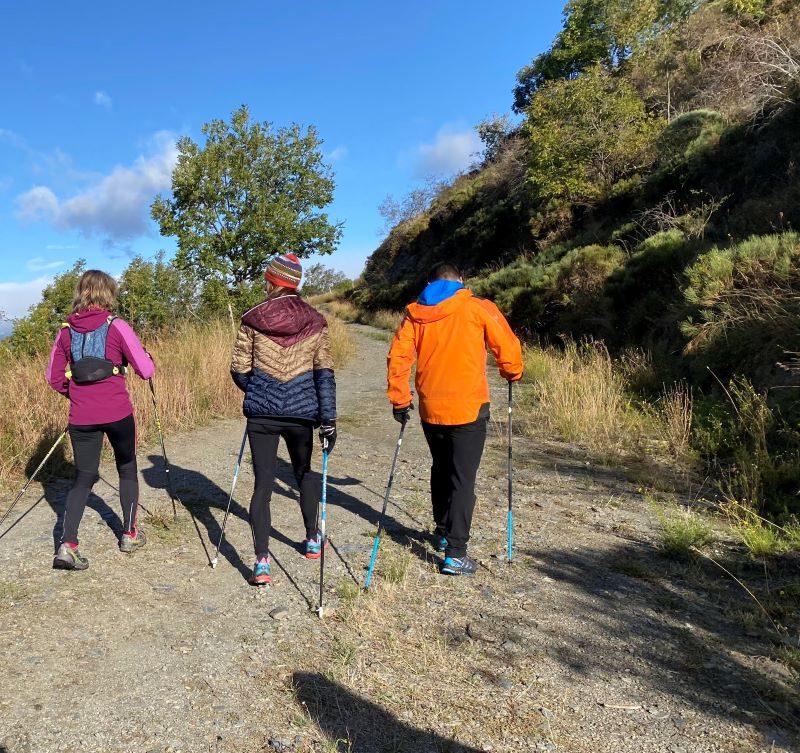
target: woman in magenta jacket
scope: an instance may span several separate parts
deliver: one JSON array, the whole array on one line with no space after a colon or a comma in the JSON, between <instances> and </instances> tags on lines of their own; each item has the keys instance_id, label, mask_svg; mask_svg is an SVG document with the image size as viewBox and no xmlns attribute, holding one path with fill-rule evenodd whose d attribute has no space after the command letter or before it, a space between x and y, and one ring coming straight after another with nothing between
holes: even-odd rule
<instances>
[{"instance_id":1,"label":"woman in magenta jacket","mask_svg":"<svg viewBox=\"0 0 800 753\"><path fill-rule=\"evenodd\" d=\"M113 448L119 478L119 492L123 515L123 532L119 545L121 552L131 553L145 544L145 534L137 527L138 485L136 454L136 430L132 404L126 388L125 367L129 364L140 378L149 379L156 371L152 360L129 325L113 315L118 291L117 282L109 275L99 270L89 270L83 274L77 286L71 314L55 339L47 369L47 380L51 387L70 399L68 432L72 443L76 473L73 485L67 497L62 536L53 564L54 569L85 570L90 562L78 550L78 528L91 489L97 479L104 434Z\"/></svg>"}]
</instances>

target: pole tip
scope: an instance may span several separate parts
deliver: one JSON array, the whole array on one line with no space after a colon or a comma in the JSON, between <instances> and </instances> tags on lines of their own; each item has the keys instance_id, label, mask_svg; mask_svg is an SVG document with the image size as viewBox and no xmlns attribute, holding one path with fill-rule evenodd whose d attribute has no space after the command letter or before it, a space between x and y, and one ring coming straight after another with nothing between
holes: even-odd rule
<instances>
[{"instance_id":1,"label":"pole tip","mask_svg":"<svg viewBox=\"0 0 800 753\"><path fill-rule=\"evenodd\" d=\"M211 561L211 565L212 569L215 569L218 561L217 558L215 558Z\"/></svg>"}]
</instances>

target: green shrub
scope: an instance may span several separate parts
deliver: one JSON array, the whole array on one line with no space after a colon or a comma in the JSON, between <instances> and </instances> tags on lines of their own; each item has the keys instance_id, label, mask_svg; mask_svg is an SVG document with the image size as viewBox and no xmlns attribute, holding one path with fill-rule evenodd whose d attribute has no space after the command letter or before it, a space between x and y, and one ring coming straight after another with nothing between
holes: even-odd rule
<instances>
[{"instance_id":1,"label":"green shrub","mask_svg":"<svg viewBox=\"0 0 800 753\"><path fill-rule=\"evenodd\" d=\"M722 114L712 110L701 109L688 112L678 116L662 132L658 141L658 148L661 166L674 166L678 163L687 162L717 146L727 126L727 120Z\"/></svg>"}]
</instances>

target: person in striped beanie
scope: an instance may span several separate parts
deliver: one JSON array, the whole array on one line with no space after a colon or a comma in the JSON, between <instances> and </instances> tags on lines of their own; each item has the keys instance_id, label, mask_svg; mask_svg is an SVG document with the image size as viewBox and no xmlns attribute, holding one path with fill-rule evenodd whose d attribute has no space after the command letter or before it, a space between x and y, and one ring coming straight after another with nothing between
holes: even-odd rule
<instances>
[{"instance_id":1,"label":"person in striped beanie","mask_svg":"<svg viewBox=\"0 0 800 753\"><path fill-rule=\"evenodd\" d=\"M302 268L298 257L293 254L286 254L274 257L270 262L264 274L265 280L277 286L294 290L298 289L302 276Z\"/></svg>"},{"instance_id":2,"label":"person in striped beanie","mask_svg":"<svg viewBox=\"0 0 800 753\"><path fill-rule=\"evenodd\" d=\"M322 542L317 526L317 515L320 498L320 476L311 472L314 428L317 428L323 450L332 452L336 439L336 387L327 322L323 315L301 299L297 291L303 273L298 256L286 254L273 257L265 272L265 300L242 315L231 364L232 379L244 393L243 412L247 419L247 431L252 456L255 480L249 515L254 544L256 561L249 582L258 586L271 584L269 548L271 525L270 501L275 479L278 446L281 439L286 443L297 484L305 534L301 549L307 559L320 558Z\"/></svg>"}]
</instances>

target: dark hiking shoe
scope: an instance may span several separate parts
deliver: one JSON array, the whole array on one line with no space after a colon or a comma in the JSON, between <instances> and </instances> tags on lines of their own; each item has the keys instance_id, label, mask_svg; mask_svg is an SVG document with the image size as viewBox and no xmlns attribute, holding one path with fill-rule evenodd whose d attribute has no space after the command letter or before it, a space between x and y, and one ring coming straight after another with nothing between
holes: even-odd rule
<instances>
[{"instance_id":1,"label":"dark hiking shoe","mask_svg":"<svg viewBox=\"0 0 800 753\"><path fill-rule=\"evenodd\" d=\"M66 544L61 544L53 560L53 569L75 570L79 571L89 568L89 560L81 556L79 550L71 547Z\"/></svg>"},{"instance_id":2,"label":"dark hiking shoe","mask_svg":"<svg viewBox=\"0 0 800 753\"><path fill-rule=\"evenodd\" d=\"M260 586L270 585L272 583L270 561L268 557L266 560L260 560L255 563L252 574L248 580L251 585Z\"/></svg>"},{"instance_id":3,"label":"dark hiking shoe","mask_svg":"<svg viewBox=\"0 0 800 753\"><path fill-rule=\"evenodd\" d=\"M438 534L434 534L432 544L434 548L437 552L443 552L446 550L448 543L447 538L443 536Z\"/></svg>"},{"instance_id":4,"label":"dark hiking shoe","mask_svg":"<svg viewBox=\"0 0 800 753\"><path fill-rule=\"evenodd\" d=\"M121 552L130 554L144 546L146 543L146 536L142 530L137 530L135 534L123 533L119 544L119 548Z\"/></svg>"},{"instance_id":5,"label":"dark hiking shoe","mask_svg":"<svg viewBox=\"0 0 800 753\"><path fill-rule=\"evenodd\" d=\"M466 555L460 558L446 557L442 565L441 570L442 574L453 575L473 575L477 572L478 564L472 559Z\"/></svg>"}]
</instances>

